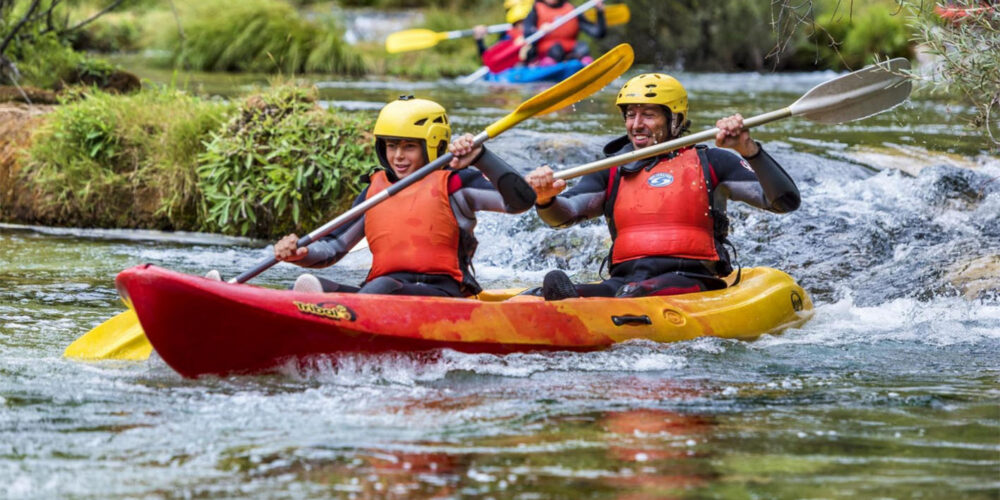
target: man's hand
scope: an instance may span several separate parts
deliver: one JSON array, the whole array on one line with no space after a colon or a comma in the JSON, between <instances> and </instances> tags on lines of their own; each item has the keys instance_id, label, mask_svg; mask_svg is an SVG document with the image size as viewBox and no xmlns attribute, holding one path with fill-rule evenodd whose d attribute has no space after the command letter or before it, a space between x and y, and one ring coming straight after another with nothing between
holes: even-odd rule
<instances>
[{"instance_id":1,"label":"man's hand","mask_svg":"<svg viewBox=\"0 0 1000 500\"><path fill-rule=\"evenodd\" d=\"M746 158L753 157L758 153L760 149L756 142L752 140L748 129L744 127L743 118L739 113L716 121L716 127L720 129L716 136L716 146L724 148L734 149L742 156Z\"/></svg>"},{"instance_id":2,"label":"man's hand","mask_svg":"<svg viewBox=\"0 0 1000 500\"><path fill-rule=\"evenodd\" d=\"M552 169L545 164L527 175L525 179L535 192L537 197L536 202L537 205L544 205L548 203L566 188L566 181L561 179L558 180L554 179L554 173Z\"/></svg>"}]
</instances>

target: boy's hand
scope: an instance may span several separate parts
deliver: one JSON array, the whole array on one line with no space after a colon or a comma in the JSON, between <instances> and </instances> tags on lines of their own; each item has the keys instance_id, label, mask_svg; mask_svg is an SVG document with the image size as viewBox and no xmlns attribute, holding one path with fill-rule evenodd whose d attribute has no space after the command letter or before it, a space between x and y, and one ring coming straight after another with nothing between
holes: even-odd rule
<instances>
[{"instance_id":1,"label":"boy's hand","mask_svg":"<svg viewBox=\"0 0 1000 500\"><path fill-rule=\"evenodd\" d=\"M468 167L478 157L482 150L482 145L475 146L474 135L467 133L454 139L451 143L448 148L453 157L450 163L450 167L454 169L462 169Z\"/></svg>"},{"instance_id":2,"label":"boy's hand","mask_svg":"<svg viewBox=\"0 0 1000 500\"><path fill-rule=\"evenodd\" d=\"M280 261L289 262L293 262L301 260L307 256L308 252L308 247L298 247L297 244L299 237L294 233L285 236L274 245L275 258Z\"/></svg>"}]
</instances>

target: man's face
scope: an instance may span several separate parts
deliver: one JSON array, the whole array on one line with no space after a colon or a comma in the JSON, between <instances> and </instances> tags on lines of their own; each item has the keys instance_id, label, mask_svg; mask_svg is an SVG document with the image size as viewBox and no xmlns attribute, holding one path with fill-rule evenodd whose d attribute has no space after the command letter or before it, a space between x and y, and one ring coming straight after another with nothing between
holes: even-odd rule
<instances>
[{"instance_id":1,"label":"man's face","mask_svg":"<svg viewBox=\"0 0 1000 500\"><path fill-rule=\"evenodd\" d=\"M662 106L653 104L632 104L626 106L625 115L625 124L628 137L635 149L640 149L663 142L669 138L669 127L668 118Z\"/></svg>"}]
</instances>

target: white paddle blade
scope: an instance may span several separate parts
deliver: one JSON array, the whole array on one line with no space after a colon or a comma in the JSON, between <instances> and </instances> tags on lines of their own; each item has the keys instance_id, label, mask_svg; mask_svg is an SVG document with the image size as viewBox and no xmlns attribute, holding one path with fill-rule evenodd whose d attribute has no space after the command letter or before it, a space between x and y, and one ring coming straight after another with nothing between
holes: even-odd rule
<instances>
[{"instance_id":1,"label":"white paddle blade","mask_svg":"<svg viewBox=\"0 0 1000 500\"><path fill-rule=\"evenodd\" d=\"M802 117L821 123L835 124L865 118L892 108L905 101L909 97L912 87L911 79L904 73L911 67L909 61L904 58L898 58L876 64L817 85L789 107L793 115Z\"/></svg>"}]
</instances>

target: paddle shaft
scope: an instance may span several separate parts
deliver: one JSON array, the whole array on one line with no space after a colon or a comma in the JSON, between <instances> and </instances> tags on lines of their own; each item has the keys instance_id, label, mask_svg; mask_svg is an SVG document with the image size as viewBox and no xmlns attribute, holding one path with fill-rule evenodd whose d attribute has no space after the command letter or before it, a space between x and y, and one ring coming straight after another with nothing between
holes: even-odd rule
<instances>
[{"instance_id":1,"label":"paddle shaft","mask_svg":"<svg viewBox=\"0 0 1000 500\"><path fill-rule=\"evenodd\" d=\"M372 208L402 190L419 181L431 173L447 165L453 158L452 153L447 153L407 176L393 183L386 189L367 199L310 233L300 238L297 243L298 248L305 247L327 235L336 229L359 217ZM231 283L243 283L253 278L279 262L279 260L272 256L261 261L252 268L229 281ZM473 148L480 146L489 139L488 133L484 131L474 137L474 143Z\"/></svg>"},{"instance_id":2,"label":"paddle shaft","mask_svg":"<svg viewBox=\"0 0 1000 500\"><path fill-rule=\"evenodd\" d=\"M682 137L663 143L567 169L556 172L552 178L567 180L591 173L600 171L614 166L626 164L638 160L655 156L684 147L692 145L715 138L720 129L713 128L690 135ZM744 120L744 128L750 128L792 116L791 108L785 108L755 116Z\"/></svg>"},{"instance_id":3,"label":"paddle shaft","mask_svg":"<svg viewBox=\"0 0 1000 500\"><path fill-rule=\"evenodd\" d=\"M472 36L476 33L474 28L469 28L471 29L457 30L445 32L443 38L448 40L465 37ZM512 24L508 23L492 25L486 27L486 32L490 34L501 33L508 31L512 28Z\"/></svg>"},{"instance_id":4,"label":"paddle shaft","mask_svg":"<svg viewBox=\"0 0 1000 500\"><path fill-rule=\"evenodd\" d=\"M617 4L605 6L606 21L608 25L623 24L629 16L628 6L624 4ZM456 30L445 32L441 38L449 40L459 38L471 36L475 35L475 28ZM502 33L509 30L514 26L510 23L505 23L487 26L486 30L488 34ZM553 29L580 14L576 14L561 22L559 17L554 23ZM530 43L527 39L524 43Z\"/></svg>"}]
</instances>

